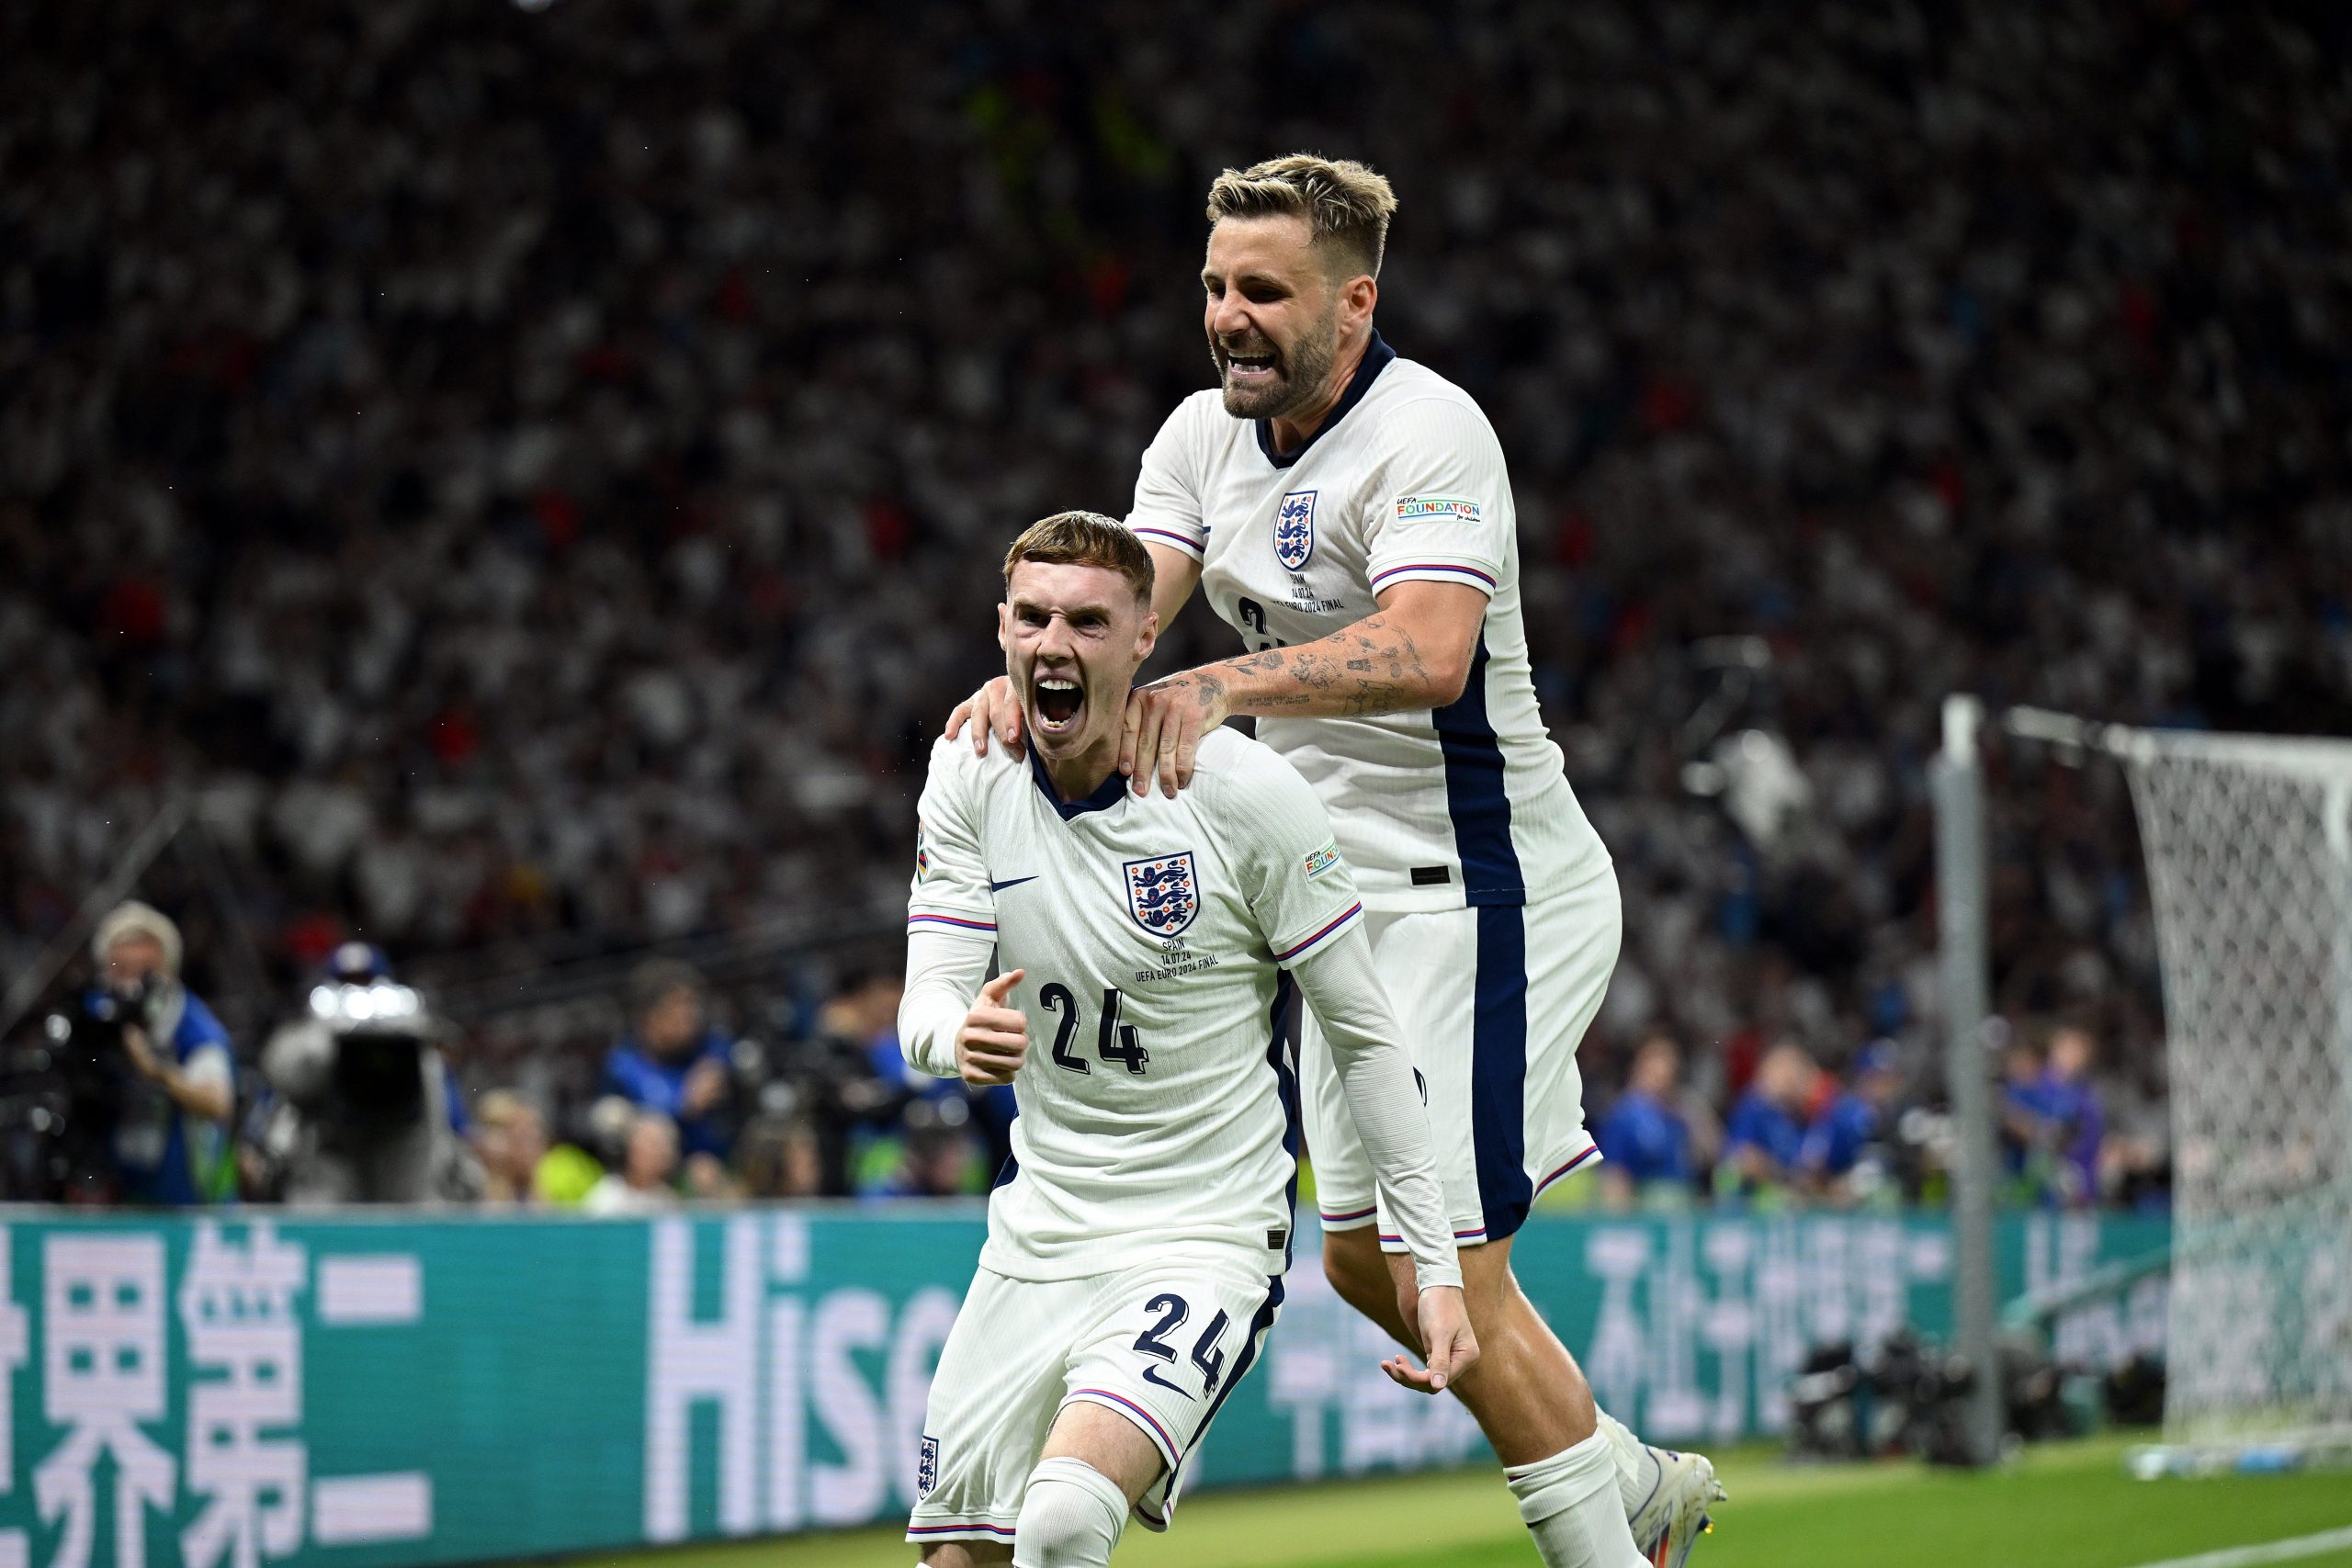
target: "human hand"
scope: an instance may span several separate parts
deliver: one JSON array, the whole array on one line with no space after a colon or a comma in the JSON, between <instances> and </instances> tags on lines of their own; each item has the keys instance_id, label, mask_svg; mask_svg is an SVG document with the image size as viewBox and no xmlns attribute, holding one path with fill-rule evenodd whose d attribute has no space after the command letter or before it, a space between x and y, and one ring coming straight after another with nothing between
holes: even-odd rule
<instances>
[{"instance_id":1,"label":"human hand","mask_svg":"<svg viewBox=\"0 0 2352 1568\"><path fill-rule=\"evenodd\" d=\"M985 755L991 734L1004 746L1009 755L1018 759L1025 753L1022 707L1008 676L996 676L953 710L944 733L949 739L956 738L967 722L972 726L972 743L977 755Z\"/></svg>"},{"instance_id":2,"label":"human hand","mask_svg":"<svg viewBox=\"0 0 2352 1568\"><path fill-rule=\"evenodd\" d=\"M145 1030L141 1025L126 1023L121 1030L121 1037L126 1055L135 1071L142 1077L152 1080L161 1077L161 1068Z\"/></svg>"},{"instance_id":3,"label":"human hand","mask_svg":"<svg viewBox=\"0 0 2352 1568\"><path fill-rule=\"evenodd\" d=\"M1026 972L1015 969L983 984L979 996L956 1036L956 1057L961 1080L973 1087L994 1087L1011 1083L1025 1058L1027 1044L1025 1015L1005 1004L1010 992Z\"/></svg>"},{"instance_id":4,"label":"human hand","mask_svg":"<svg viewBox=\"0 0 2352 1568\"><path fill-rule=\"evenodd\" d=\"M1475 1363L1480 1353L1467 1314L1462 1289L1454 1286L1438 1286L1418 1292L1418 1326L1427 1362L1427 1371L1417 1369L1402 1353L1382 1363L1382 1371L1397 1384L1434 1395Z\"/></svg>"},{"instance_id":5,"label":"human hand","mask_svg":"<svg viewBox=\"0 0 2352 1568\"><path fill-rule=\"evenodd\" d=\"M687 1118L697 1118L705 1114L720 1100L727 1087L726 1068L718 1061L707 1059L697 1063L689 1070L684 1084L681 1098L681 1108Z\"/></svg>"},{"instance_id":6,"label":"human hand","mask_svg":"<svg viewBox=\"0 0 2352 1568\"><path fill-rule=\"evenodd\" d=\"M1148 794L1155 773L1164 795L1171 799L1191 782L1201 738L1225 722L1231 713L1227 684L1204 669L1179 673L1131 692L1125 714L1118 767L1131 777L1136 794Z\"/></svg>"}]
</instances>

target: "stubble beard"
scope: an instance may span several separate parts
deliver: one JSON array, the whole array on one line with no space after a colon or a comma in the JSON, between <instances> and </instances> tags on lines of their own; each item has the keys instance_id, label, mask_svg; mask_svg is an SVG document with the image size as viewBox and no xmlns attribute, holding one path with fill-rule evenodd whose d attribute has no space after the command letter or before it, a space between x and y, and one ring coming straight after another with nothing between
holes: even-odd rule
<instances>
[{"instance_id":1,"label":"stubble beard","mask_svg":"<svg viewBox=\"0 0 2352 1568\"><path fill-rule=\"evenodd\" d=\"M1261 389L1235 388L1227 378L1224 359L1217 357L1224 405L1228 414L1238 419L1263 420L1282 419L1302 409L1318 395L1336 358L1337 320L1335 310L1317 328L1281 356L1282 368L1273 383Z\"/></svg>"}]
</instances>

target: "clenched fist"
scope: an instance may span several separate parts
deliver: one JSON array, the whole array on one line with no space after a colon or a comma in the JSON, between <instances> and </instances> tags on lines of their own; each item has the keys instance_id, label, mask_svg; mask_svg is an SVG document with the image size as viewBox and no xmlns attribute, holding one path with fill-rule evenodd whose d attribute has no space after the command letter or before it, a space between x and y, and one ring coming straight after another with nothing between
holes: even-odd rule
<instances>
[{"instance_id":1,"label":"clenched fist","mask_svg":"<svg viewBox=\"0 0 2352 1568\"><path fill-rule=\"evenodd\" d=\"M1025 1058L1027 1041L1025 1015L1005 1004L1011 989L1023 977L1025 970L1012 970L983 984L979 996L957 1032L955 1044L956 1064L963 1082L973 1087L991 1087L1010 1084Z\"/></svg>"}]
</instances>

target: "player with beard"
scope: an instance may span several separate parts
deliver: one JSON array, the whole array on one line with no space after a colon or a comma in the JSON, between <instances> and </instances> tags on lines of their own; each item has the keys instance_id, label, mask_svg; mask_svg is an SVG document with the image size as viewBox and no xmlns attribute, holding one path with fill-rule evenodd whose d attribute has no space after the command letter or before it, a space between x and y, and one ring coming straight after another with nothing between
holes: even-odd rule
<instances>
[{"instance_id":1,"label":"player with beard","mask_svg":"<svg viewBox=\"0 0 2352 1568\"><path fill-rule=\"evenodd\" d=\"M922 799L900 1039L914 1067L977 1086L1012 1084L1019 1102L1012 1159L989 1201L988 1242L932 1383L908 1535L934 1568L1006 1562L1023 1568L1102 1568L1131 1513L1164 1529L1190 1452L1256 1357L1283 1302L1298 1147L1297 1091L1288 1027L1294 985L1326 1041L1341 1105L1412 1259L1400 1280L1429 1370L1395 1357L1383 1367L1398 1382L1433 1393L1476 1359L1421 1098L1374 968L1354 884L1312 790L1271 750L1229 730L1204 739L1182 798L1130 793L1116 763L1132 676L1155 640L1150 557L1114 519L1067 513L1032 526L1008 551L999 637L1032 742L1027 761L939 740ZM1030 1050L1030 1019L1054 1024L1049 1049Z\"/></svg>"},{"instance_id":2,"label":"player with beard","mask_svg":"<svg viewBox=\"0 0 2352 1568\"><path fill-rule=\"evenodd\" d=\"M1522 620L1513 496L1497 437L1471 398L1426 367L1397 356L1373 328L1380 263L1396 200L1386 180L1362 164L1299 154L1223 174L1209 192L1204 322L1220 383L1182 402L1145 454L1129 525L1158 569L1152 606L1165 626L1199 588L1249 651L1153 683L1129 697L1119 763L1139 793L1185 791L1227 717L1247 714L1325 803L1360 886L1379 968L1430 1091L1430 1111L1482 1362L1453 1383L1496 1450L1544 1561L1555 1568L1683 1563L1722 1492L1705 1458L1646 1447L1599 1409L1574 1359L1520 1291L1510 1269L1511 1240L1543 1187L1599 1156L1584 1127L1575 1052L1604 996L1622 937L1611 862L1574 796L1533 694ZM1329 1277L1342 1296L1401 1342L1414 1345L1403 1240L1340 1108L1324 1033L1309 1020L1300 1056ZM971 722L973 749L1021 746L1024 716L1012 689L997 681L956 711L947 736ZM1586 1504L1615 1481L1614 1529L1599 1529Z\"/></svg>"}]
</instances>

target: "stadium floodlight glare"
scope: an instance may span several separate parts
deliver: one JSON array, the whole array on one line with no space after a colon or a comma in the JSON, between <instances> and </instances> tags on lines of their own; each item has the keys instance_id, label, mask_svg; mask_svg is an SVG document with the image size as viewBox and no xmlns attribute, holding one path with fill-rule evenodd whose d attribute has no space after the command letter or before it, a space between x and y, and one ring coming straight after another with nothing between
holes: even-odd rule
<instances>
[{"instance_id":1,"label":"stadium floodlight glare","mask_svg":"<svg viewBox=\"0 0 2352 1568\"><path fill-rule=\"evenodd\" d=\"M2308 1462L2352 1454L2352 741L2134 729L2026 707L2001 716L2008 735L2054 746L2068 762L2103 753L2124 766L2146 856L2164 996L2174 1175L2165 1446L2134 1455L2133 1472L2153 1475Z\"/></svg>"}]
</instances>

